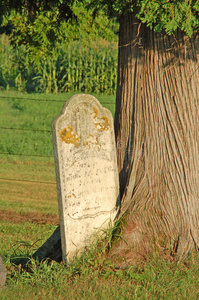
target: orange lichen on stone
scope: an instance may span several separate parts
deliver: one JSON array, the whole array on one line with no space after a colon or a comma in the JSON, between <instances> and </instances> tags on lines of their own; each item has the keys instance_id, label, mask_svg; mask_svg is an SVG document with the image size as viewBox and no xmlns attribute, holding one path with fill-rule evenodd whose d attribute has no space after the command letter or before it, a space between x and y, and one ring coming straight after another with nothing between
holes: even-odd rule
<instances>
[{"instance_id":1,"label":"orange lichen on stone","mask_svg":"<svg viewBox=\"0 0 199 300\"><path fill-rule=\"evenodd\" d=\"M99 131L108 130L110 127L110 123L108 117L104 116L100 118L97 118L97 119L94 123L97 130Z\"/></svg>"},{"instance_id":2,"label":"orange lichen on stone","mask_svg":"<svg viewBox=\"0 0 199 300\"><path fill-rule=\"evenodd\" d=\"M103 115L100 119L98 116L98 112L99 113L97 109L97 108L94 107L93 109L94 111L95 112L91 113L92 117L93 117L95 126L98 131L109 130L110 126L110 123L108 117L104 116Z\"/></svg>"},{"instance_id":3,"label":"orange lichen on stone","mask_svg":"<svg viewBox=\"0 0 199 300\"><path fill-rule=\"evenodd\" d=\"M90 148L94 148L99 149L101 147L101 143L100 145L98 137L96 137L91 134L87 136L86 141L86 145Z\"/></svg>"},{"instance_id":4,"label":"orange lichen on stone","mask_svg":"<svg viewBox=\"0 0 199 300\"><path fill-rule=\"evenodd\" d=\"M110 127L110 123L108 117L104 116L102 116L100 120L104 120L103 121L100 125L101 125L101 129L99 130L108 130Z\"/></svg>"},{"instance_id":5,"label":"orange lichen on stone","mask_svg":"<svg viewBox=\"0 0 199 300\"><path fill-rule=\"evenodd\" d=\"M99 113L98 109L94 107L94 109L93 107L94 112L90 114L94 117L92 118L97 118Z\"/></svg>"},{"instance_id":6,"label":"orange lichen on stone","mask_svg":"<svg viewBox=\"0 0 199 300\"><path fill-rule=\"evenodd\" d=\"M61 137L62 142L64 142L68 144L73 144L77 147L79 146L80 140L79 136L74 130L72 126L68 126L68 127L63 129L60 134L60 139Z\"/></svg>"}]
</instances>

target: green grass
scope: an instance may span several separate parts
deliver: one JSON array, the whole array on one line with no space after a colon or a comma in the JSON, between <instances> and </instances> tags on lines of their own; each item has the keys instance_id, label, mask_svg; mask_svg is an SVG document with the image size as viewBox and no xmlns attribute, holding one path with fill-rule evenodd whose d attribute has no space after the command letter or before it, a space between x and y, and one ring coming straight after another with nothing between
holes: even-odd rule
<instances>
[{"instance_id":1,"label":"green grass","mask_svg":"<svg viewBox=\"0 0 199 300\"><path fill-rule=\"evenodd\" d=\"M53 157L53 148L51 128L52 121L60 112L65 101L75 93L54 95L38 94L21 94L14 92L0 92L0 153L7 153L11 155L18 154L45 156L49 156ZM115 100L114 96L110 96L98 95L97 97L104 107L109 108L114 116L115 109ZM5 127L10 129L2 129ZM20 129L27 129L25 131ZM52 100L50 101L44 101L46 100Z\"/></svg>"},{"instance_id":2,"label":"green grass","mask_svg":"<svg viewBox=\"0 0 199 300\"><path fill-rule=\"evenodd\" d=\"M33 252L46 241L47 238L52 234L56 227L50 224L46 225L45 226L41 224L31 223L27 221L23 223L13 223L9 221L0 221L0 235L1 245L0 254L4 259L7 265L9 265L9 260L14 254L21 255L21 253L29 252Z\"/></svg>"},{"instance_id":3,"label":"green grass","mask_svg":"<svg viewBox=\"0 0 199 300\"><path fill-rule=\"evenodd\" d=\"M11 210L17 212L23 213L32 212L37 212L39 207L40 213L53 214L58 214L58 209L56 185L55 170L53 159L47 161L43 161L43 158L37 158L37 160L31 160L29 158L23 161L16 157L11 156L7 158L0 159L0 209Z\"/></svg>"},{"instance_id":4,"label":"green grass","mask_svg":"<svg viewBox=\"0 0 199 300\"><path fill-rule=\"evenodd\" d=\"M8 270L6 287L0 291L0 298L4 299L93 299L187 299L193 300L199 298L199 277L198 279L199 265L198 256L194 255L190 256L184 263L179 263L171 262L158 256L150 256L142 266L132 266L127 269L123 270L117 268L110 262L106 260L105 253L106 243L98 240L98 244L93 244L90 249L84 252L81 257L77 258L68 266L54 262L49 263L45 262L39 263L31 258L28 264L28 268L23 269L20 265L15 265L10 262L8 253L2 257ZM19 243L18 250L16 246L10 258L21 256L24 250L24 257L30 254L32 247L31 243Z\"/></svg>"}]
</instances>

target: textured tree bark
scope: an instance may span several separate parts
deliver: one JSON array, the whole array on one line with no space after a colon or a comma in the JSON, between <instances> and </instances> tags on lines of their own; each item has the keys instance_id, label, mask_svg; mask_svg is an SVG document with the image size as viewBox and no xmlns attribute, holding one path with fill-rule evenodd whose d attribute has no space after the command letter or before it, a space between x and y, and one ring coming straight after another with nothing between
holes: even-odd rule
<instances>
[{"instance_id":1,"label":"textured tree bark","mask_svg":"<svg viewBox=\"0 0 199 300\"><path fill-rule=\"evenodd\" d=\"M197 32L191 39L179 32L172 36L168 36L163 33L155 33L135 19L132 14L128 14L120 18L119 49L118 83L116 103L115 126L118 163L120 178L121 195L122 199L120 216L125 215L126 220L121 242L116 250L125 253L127 257L132 252L139 252L144 249L150 250L159 249L168 249L182 258L191 248L199 246L199 142L198 136L199 124L199 40Z\"/></svg>"}]
</instances>

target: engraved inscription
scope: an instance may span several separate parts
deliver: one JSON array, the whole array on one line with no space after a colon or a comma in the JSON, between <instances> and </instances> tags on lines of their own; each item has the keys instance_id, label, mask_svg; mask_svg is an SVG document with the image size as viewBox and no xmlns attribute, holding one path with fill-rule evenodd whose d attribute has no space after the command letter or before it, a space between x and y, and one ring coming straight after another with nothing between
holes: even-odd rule
<instances>
[{"instance_id":1,"label":"engraved inscription","mask_svg":"<svg viewBox=\"0 0 199 300\"><path fill-rule=\"evenodd\" d=\"M113 194L115 187L115 179L111 174L117 171L115 167L111 161L107 161L99 159L95 156L84 160L77 161L70 167L67 163L64 169L62 169L62 175L65 179L66 183L67 196L65 198L65 204L68 208L68 213L71 218L80 218L86 215L94 215L100 212L105 212L113 210L115 207L115 202L113 205ZM104 205L104 201L106 198L106 205Z\"/></svg>"}]
</instances>

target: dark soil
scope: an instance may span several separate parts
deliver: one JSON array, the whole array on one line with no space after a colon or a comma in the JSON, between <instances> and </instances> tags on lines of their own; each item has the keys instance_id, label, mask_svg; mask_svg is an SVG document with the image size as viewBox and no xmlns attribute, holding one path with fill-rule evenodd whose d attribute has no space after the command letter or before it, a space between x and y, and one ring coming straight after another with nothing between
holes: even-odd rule
<instances>
[{"instance_id":1,"label":"dark soil","mask_svg":"<svg viewBox=\"0 0 199 300\"><path fill-rule=\"evenodd\" d=\"M55 215L49 214L49 215L42 213L30 212L24 213L16 212L12 210L0 210L0 220L12 222L10 223L25 223L23 222L28 221L31 223L41 224L45 225L46 224L51 224L56 226L59 225L59 219L58 215L53 214Z\"/></svg>"}]
</instances>

